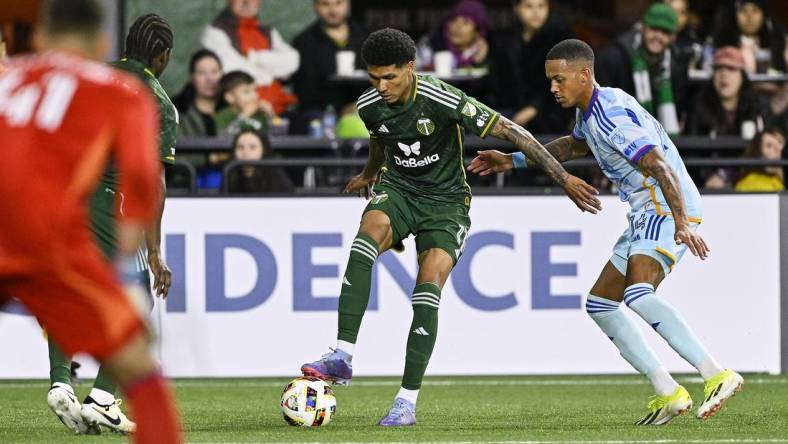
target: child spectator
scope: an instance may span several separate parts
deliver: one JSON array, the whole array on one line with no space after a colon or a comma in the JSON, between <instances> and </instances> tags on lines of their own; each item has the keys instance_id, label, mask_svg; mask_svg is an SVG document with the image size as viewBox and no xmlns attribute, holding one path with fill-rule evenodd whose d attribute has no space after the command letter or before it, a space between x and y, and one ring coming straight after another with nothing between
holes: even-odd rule
<instances>
[{"instance_id":1,"label":"child spectator","mask_svg":"<svg viewBox=\"0 0 788 444\"><path fill-rule=\"evenodd\" d=\"M260 100L255 90L254 79L248 74L241 71L233 71L224 75L220 81L222 96L228 105L215 116L215 124L217 133L223 135L235 135L245 128L250 128L262 133L267 133L268 127L268 118L274 114L267 101Z\"/></svg>"},{"instance_id":2,"label":"child spectator","mask_svg":"<svg viewBox=\"0 0 788 444\"><path fill-rule=\"evenodd\" d=\"M766 166L768 167L748 168L741 179L737 181L735 188L736 192L776 192L784 190L784 169L780 166ZM744 157L757 158L761 158L771 160L781 160L783 151L785 144L785 136L777 129L772 128L759 133L748 146L745 150Z\"/></svg>"}]
</instances>

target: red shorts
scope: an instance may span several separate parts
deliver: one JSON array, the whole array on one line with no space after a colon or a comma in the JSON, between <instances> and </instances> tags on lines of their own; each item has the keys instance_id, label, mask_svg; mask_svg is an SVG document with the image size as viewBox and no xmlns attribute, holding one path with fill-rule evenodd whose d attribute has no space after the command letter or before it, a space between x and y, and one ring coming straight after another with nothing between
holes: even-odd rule
<instances>
[{"instance_id":1,"label":"red shorts","mask_svg":"<svg viewBox=\"0 0 788 444\"><path fill-rule=\"evenodd\" d=\"M33 266L17 273L0 275L0 299L13 297L19 299L38 320L47 332L66 353L72 355L78 352L85 352L100 360L112 356L143 329L142 319L125 293L113 270L93 243L81 243L71 248L58 248L63 254L49 253L47 257L29 261Z\"/></svg>"}]
</instances>

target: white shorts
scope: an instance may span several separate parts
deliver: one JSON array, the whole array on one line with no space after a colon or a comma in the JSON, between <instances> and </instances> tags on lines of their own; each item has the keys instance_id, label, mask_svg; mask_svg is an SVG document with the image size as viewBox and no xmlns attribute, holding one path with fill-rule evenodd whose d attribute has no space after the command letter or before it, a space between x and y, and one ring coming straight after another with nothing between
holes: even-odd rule
<instances>
[{"instance_id":1,"label":"white shorts","mask_svg":"<svg viewBox=\"0 0 788 444\"><path fill-rule=\"evenodd\" d=\"M660 263L666 276L670 273L674 265L678 263L688 248L685 244L677 245L674 239L675 225L671 215L658 215L652 210L642 210L635 213L628 215L629 225L615 244L610 261L622 275L626 276L628 258L633 255L638 254L650 256ZM699 223L691 222L689 227L694 231L698 230Z\"/></svg>"}]
</instances>

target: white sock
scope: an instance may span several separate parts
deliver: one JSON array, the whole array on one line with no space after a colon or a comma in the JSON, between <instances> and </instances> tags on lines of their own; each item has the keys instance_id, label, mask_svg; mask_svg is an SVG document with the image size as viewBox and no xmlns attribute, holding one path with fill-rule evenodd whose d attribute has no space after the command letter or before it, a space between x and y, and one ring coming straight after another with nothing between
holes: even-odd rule
<instances>
[{"instance_id":1,"label":"white sock","mask_svg":"<svg viewBox=\"0 0 788 444\"><path fill-rule=\"evenodd\" d=\"M96 388L92 388L89 394L90 397L98 403L102 405L108 405L114 403L115 399L114 394Z\"/></svg>"},{"instance_id":2,"label":"white sock","mask_svg":"<svg viewBox=\"0 0 788 444\"><path fill-rule=\"evenodd\" d=\"M73 395L74 391L72 386L68 384L59 382L54 382L56 383L52 384L52 388L59 387L57 388L62 388L69 392L69 393Z\"/></svg>"},{"instance_id":3,"label":"white sock","mask_svg":"<svg viewBox=\"0 0 788 444\"><path fill-rule=\"evenodd\" d=\"M678 384L666 370L663 366L658 368L650 372L646 375L651 382L657 394L663 396L672 394L678 386Z\"/></svg>"},{"instance_id":4,"label":"white sock","mask_svg":"<svg viewBox=\"0 0 788 444\"><path fill-rule=\"evenodd\" d=\"M661 335L675 351L700 372L705 380L722 371L678 311L664 299L657 297L651 284L645 283L637 283L626 288L624 299L626 304L639 315Z\"/></svg>"},{"instance_id":5,"label":"white sock","mask_svg":"<svg viewBox=\"0 0 788 444\"><path fill-rule=\"evenodd\" d=\"M706 380L725 370L710 356L700 362L697 368L704 380Z\"/></svg>"},{"instance_id":6,"label":"white sock","mask_svg":"<svg viewBox=\"0 0 788 444\"><path fill-rule=\"evenodd\" d=\"M400 386L399 392L395 397L404 399L410 402L415 406L416 404L419 392L419 389L413 390L406 389Z\"/></svg>"},{"instance_id":7,"label":"white sock","mask_svg":"<svg viewBox=\"0 0 788 444\"><path fill-rule=\"evenodd\" d=\"M342 351L346 353L352 357L354 350L355 344L353 344L349 342L341 340L337 340L337 349Z\"/></svg>"}]
</instances>

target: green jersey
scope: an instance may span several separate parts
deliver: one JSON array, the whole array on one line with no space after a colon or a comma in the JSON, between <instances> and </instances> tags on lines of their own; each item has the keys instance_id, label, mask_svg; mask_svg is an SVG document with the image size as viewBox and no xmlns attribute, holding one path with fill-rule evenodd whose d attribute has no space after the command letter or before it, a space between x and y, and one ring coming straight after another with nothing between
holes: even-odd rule
<instances>
[{"instance_id":1,"label":"green jersey","mask_svg":"<svg viewBox=\"0 0 788 444\"><path fill-rule=\"evenodd\" d=\"M382 178L382 183L394 186L408 193L445 202L466 202L471 193L465 175L463 138L466 131L484 138L497 121L499 114L475 99L466 95L460 90L432 76L415 75L412 89L408 101L402 104L388 105L374 88L370 88L361 95L357 102L358 111L372 138L383 143L385 155L385 168Z\"/></svg>"},{"instance_id":2,"label":"green jersey","mask_svg":"<svg viewBox=\"0 0 788 444\"><path fill-rule=\"evenodd\" d=\"M117 242L115 212L118 205L116 193L120 177L111 159L99 185L92 197L89 208L92 229L97 239L99 246L108 259L114 257ZM157 102L160 127L159 132L159 156L162 163L169 164L174 163L176 134L178 119L177 111L173 104L154 74L141 63L132 59L123 59L111 64L115 67L128 72L139 78L149 87ZM143 249L138 252L138 267L140 271L148 269ZM122 212L122 196L120 204Z\"/></svg>"},{"instance_id":3,"label":"green jersey","mask_svg":"<svg viewBox=\"0 0 788 444\"><path fill-rule=\"evenodd\" d=\"M137 77L148 86L158 105L159 127L159 155L161 162L172 165L175 161L175 148L178 119L178 112L158 80L152 72L137 60L125 58L112 63L112 66L132 74ZM118 182L118 173L112 164L105 173L102 179L102 184L116 190Z\"/></svg>"}]
</instances>

